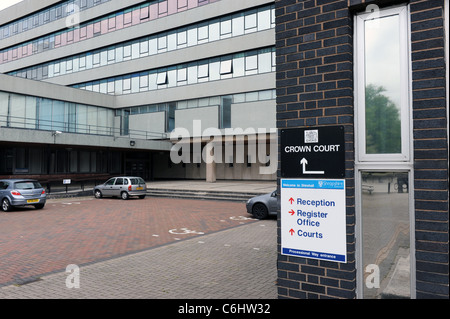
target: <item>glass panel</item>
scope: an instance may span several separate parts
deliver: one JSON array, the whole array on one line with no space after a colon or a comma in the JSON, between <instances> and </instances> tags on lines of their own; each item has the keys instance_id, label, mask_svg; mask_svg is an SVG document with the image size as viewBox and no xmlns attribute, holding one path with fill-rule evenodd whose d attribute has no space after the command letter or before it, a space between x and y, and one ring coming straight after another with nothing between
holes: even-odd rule
<instances>
[{"instance_id":1,"label":"glass panel","mask_svg":"<svg viewBox=\"0 0 450 319\"><path fill-rule=\"evenodd\" d=\"M66 114L65 110L65 106L64 102L60 101L53 101L52 123L52 129L55 130L61 131L65 131L65 114Z\"/></svg>"},{"instance_id":2,"label":"glass panel","mask_svg":"<svg viewBox=\"0 0 450 319\"><path fill-rule=\"evenodd\" d=\"M160 85L167 84L167 72L161 72L163 73L158 73L157 78L157 84Z\"/></svg>"},{"instance_id":3,"label":"glass panel","mask_svg":"<svg viewBox=\"0 0 450 319\"><path fill-rule=\"evenodd\" d=\"M222 35L231 34L231 20L228 19L221 22L220 27L220 34Z\"/></svg>"},{"instance_id":4,"label":"glass panel","mask_svg":"<svg viewBox=\"0 0 450 319\"><path fill-rule=\"evenodd\" d=\"M209 25L209 41L215 41L220 39L220 22L218 21Z\"/></svg>"},{"instance_id":5,"label":"glass panel","mask_svg":"<svg viewBox=\"0 0 450 319\"><path fill-rule=\"evenodd\" d=\"M230 128L231 126L231 110L232 98L230 97L224 97L222 98L221 109L221 128Z\"/></svg>"},{"instance_id":6,"label":"glass panel","mask_svg":"<svg viewBox=\"0 0 450 319\"><path fill-rule=\"evenodd\" d=\"M209 65L207 64L203 64L198 66L198 78L205 78L209 76Z\"/></svg>"},{"instance_id":7,"label":"glass panel","mask_svg":"<svg viewBox=\"0 0 450 319\"><path fill-rule=\"evenodd\" d=\"M378 19L365 21L365 86L366 90L365 94L366 146L366 154L374 154L401 153L401 133L400 110L401 100L400 39L399 20L399 16L395 15Z\"/></svg>"},{"instance_id":8,"label":"glass panel","mask_svg":"<svg viewBox=\"0 0 450 319\"><path fill-rule=\"evenodd\" d=\"M135 59L139 58L140 54L140 43L138 42L132 44L132 57L130 58Z\"/></svg>"},{"instance_id":9,"label":"glass panel","mask_svg":"<svg viewBox=\"0 0 450 319\"><path fill-rule=\"evenodd\" d=\"M216 60L213 61L212 60L209 66L209 81L213 81L221 79L220 78L220 65L221 65L220 61Z\"/></svg>"},{"instance_id":10,"label":"glass panel","mask_svg":"<svg viewBox=\"0 0 450 319\"><path fill-rule=\"evenodd\" d=\"M187 80L187 68L181 68L177 70L177 80L178 82L182 82Z\"/></svg>"},{"instance_id":11,"label":"glass panel","mask_svg":"<svg viewBox=\"0 0 450 319\"><path fill-rule=\"evenodd\" d=\"M169 33L167 37L167 50L172 51L177 49L177 34L175 33Z\"/></svg>"},{"instance_id":12,"label":"glass panel","mask_svg":"<svg viewBox=\"0 0 450 319\"><path fill-rule=\"evenodd\" d=\"M131 79L131 93L136 93L140 91L140 76L138 75L133 75L133 77Z\"/></svg>"},{"instance_id":13,"label":"glass panel","mask_svg":"<svg viewBox=\"0 0 450 319\"><path fill-rule=\"evenodd\" d=\"M77 106L76 115L76 122L77 132L82 133L86 133L87 131L87 106L85 105L79 105Z\"/></svg>"},{"instance_id":14,"label":"glass panel","mask_svg":"<svg viewBox=\"0 0 450 319\"><path fill-rule=\"evenodd\" d=\"M258 22L257 28L258 26L258 30L263 30L270 29L271 25L271 11L269 10L266 10L258 12L257 22Z\"/></svg>"},{"instance_id":15,"label":"glass panel","mask_svg":"<svg viewBox=\"0 0 450 319\"><path fill-rule=\"evenodd\" d=\"M258 58L258 72L261 73L271 72L272 70L272 52L268 51L270 52L267 52L259 53Z\"/></svg>"},{"instance_id":16,"label":"glass panel","mask_svg":"<svg viewBox=\"0 0 450 319\"><path fill-rule=\"evenodd\" d=\"M408 173L390 172L362 172L362 234L364 278L364 298L410 298L410 233L409 204Z\"/></svg>"},{"instance_id":17,"label":"glass panel","mask_svg":"<svg viewBox=\"0 0 450 319\"><path fill-rule=\"evenodd\" d=\"M221 75L226 74L228 74L232 72L232 60L228 60L224 61L221 61L220 72Z\"/></svg>"},{"instance_id":18,"label":"glass panel","mask_svg":"<svg viewBox=\"0 0 450 319\"><path fill-rule=\"evenodd\" d=\"M258 56L256 55L245 56L245 70L247 71L246 74L248 75L257 73L258 63Z\"/></svg>"},{"instance_id":19,"label":"glass panel","mask_svg":"<svg viewBox=\"0 0 450 319\"><path fill-rule=\"evenodd\" d=\"M98 108L96 107L91 106L87 106L87 133L90 134L96 134L97 125L98 121Z\"/></svg>"},{"instance_id":20,"label":"glass panel","mask_svg":"<svg viewBox=\"0 0 450 319\"><path fill-rule=\"evenodd\" d=\"M48 99L41 99L39 105L39 111L38 120L39 120L38 124L38 128L44 130L51 130L52 128L51 124L52 114L52 100Z\"/></svg>"},{"instance_id":21,"label":"glass panel","mask_svg":"<svg viewBox=\"0 0 450 319\"><path fill-rule=\"evenodd\" d=\"M147 55L148 53L148 40L145 40L140 42L140 52L141 56L143 55Z\"/></svg>"},{"instance_id":22,"label":"glass panel","mask_svg":"<svg viewBox=\"0 0 450 319\"><path fill-rule=\"evenodd\" d=\"M76 104L72 103L67 103L66 101L66 105L68 116L68 131L71 132L76 132L76 124L77 116L76 111L77 107Z\"/></svg>"},{"instance_id":23,"label":"glass panel","mask_svg":"<svg viewBox=\"0 0 450 319\"><path fill-rule=\"evenodd\" d=\"M24 127L25 123L26 98L22 95L12 94L10 94L10 103L9 112L10 126L13 127Z\"/></svg>"},{"instance_id":24,"label":"glass panel","mask_svg":"<svg viewBox=\"0 0 450 319\"><path fill-rule=\"evenodd\" d=\"M31 129L35 129L36 127L36 105L37 97L27 96L26 99L26 107L25 114L26 118L25 123L25 127Z\"/></svg>"}]
</instances>

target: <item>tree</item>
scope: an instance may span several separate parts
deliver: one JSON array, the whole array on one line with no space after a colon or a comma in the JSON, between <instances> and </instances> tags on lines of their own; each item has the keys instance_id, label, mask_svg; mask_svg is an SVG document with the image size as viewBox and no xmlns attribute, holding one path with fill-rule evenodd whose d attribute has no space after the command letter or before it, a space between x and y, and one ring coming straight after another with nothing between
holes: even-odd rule
<instances>
[{"instance_id":1,"label":"tree","mask_svg":"<svg viewBox=\"0 0 450 319\"><path fill-rule=\"evenodd\" d=\"M377 86L370 84L366 86L365 104L366 126L366 154L373 154L401 153L401 126L399 110L395 104L395 103L382 93L386 90L381 86Z\"/></svg>"}]
</instances>

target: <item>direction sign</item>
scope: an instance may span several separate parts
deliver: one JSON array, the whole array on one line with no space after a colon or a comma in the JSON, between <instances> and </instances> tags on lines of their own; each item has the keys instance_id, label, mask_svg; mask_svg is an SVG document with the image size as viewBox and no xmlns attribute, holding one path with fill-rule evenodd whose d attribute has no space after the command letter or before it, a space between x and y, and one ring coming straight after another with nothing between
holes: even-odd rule
<instances>
[{"instance_id":1,"label":"direction sign","mask_svg":"<svg viewBox=\"0 0 450 319\"><path fill-rule=\"evenodd\" d=\"M281 254L287 255L346 263L346 215L345 192L345 180L305 179L281 179L280 183L281 193Z\"/></svg>"},{"instance_id":2,"label":"direction sign","mask_svg":"<svg viewBox=\"0 0 450 319\"><path fill-rule=\"evenodd\" d=\"M286 178L343 178L345 175L345 149L344 126L328 126L326 127L283 129L280 134L281 156L280 166L281 170L281 177Z\"/></svg>"}]
</instances>

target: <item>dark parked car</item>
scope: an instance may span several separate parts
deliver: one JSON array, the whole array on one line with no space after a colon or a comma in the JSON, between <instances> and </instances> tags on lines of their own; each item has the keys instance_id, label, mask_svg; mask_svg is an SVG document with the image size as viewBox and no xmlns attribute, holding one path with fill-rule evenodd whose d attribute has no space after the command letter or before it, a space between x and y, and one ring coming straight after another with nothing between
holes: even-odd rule
<instances>
[{"instance_id":1,"label":"dark parked car","mask_svg":"<svg viewBox=\"0 0 450 319\"><path fill-rule=\"evenodd\" d=\"M254 197L248 200L246 204L247 212L251 214L258 219L262 219L266 218L270 215L277 215L277 194L276 190L271 193L266 194Z\"/></svg>"},{"instance_id":2,"label":"dark parked car","mask_svg":"<svg viewBox=\"0 0 450 319\"><path fill-rule=\"evenodd\" d=\"M145 181L140 177L113 177L106 181L104 184L98 185L94 187L94 196L97 198L101 198L105 196L113 196L120 197L125 200L132 196L139 196L142 200L146 195L147 189Z\"/></svg>"},{"instance_id":3,"label":"dark parked car","mask_svg":"<svg viewBox=\"0 0 450 319\"><path fill-rule=\"evenodd\" d=\"M4 179L0 181L0 191L1 209L6 212L11 210L14 206L23 206L32 205L37 209L41 209L45 206L46 200L46 194L45 189L41 186L39 182L35 180L25 179Z\"/></svg>"}]
</instances>

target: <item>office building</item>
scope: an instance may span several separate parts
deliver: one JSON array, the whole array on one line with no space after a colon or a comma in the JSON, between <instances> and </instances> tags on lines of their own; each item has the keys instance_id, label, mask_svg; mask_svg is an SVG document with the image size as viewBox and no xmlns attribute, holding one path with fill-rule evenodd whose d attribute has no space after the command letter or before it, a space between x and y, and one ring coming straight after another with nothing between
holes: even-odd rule
<instances>
[{"instance_id":1,"label":"office building","mask_svg":"<svg viewBox=\"0 0 450 319\"><path fill-rule=\"evenodd\" d=\"M0 176L25 175L47 180L100 178L112 174L138 175L148 180L157 179L258 179L275 180L277 170L268 168L276 164L276 151L270 154L270 143L276 143L275 56L275 16L274 1L262 0L237 1L227 0L162 0L144 1L93 0L39 1L25 0L0 12ZM170 150L177 144L184 149L172 154L176 158L181 151L182 160L172 161Z\"/></svg>"}]
</instances>

